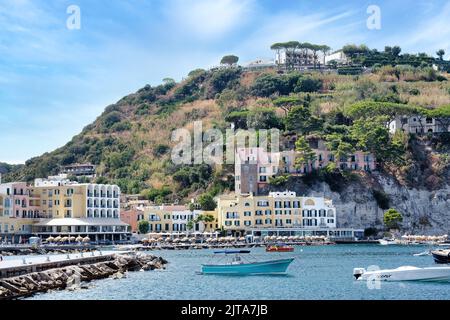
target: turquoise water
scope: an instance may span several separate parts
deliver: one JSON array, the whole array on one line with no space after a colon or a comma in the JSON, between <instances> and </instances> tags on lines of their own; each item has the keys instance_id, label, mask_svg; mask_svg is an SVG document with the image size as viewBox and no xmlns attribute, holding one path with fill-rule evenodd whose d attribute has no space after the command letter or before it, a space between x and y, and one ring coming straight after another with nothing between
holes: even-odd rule
<instances>
[{"instance_id":1,"label":"turquoise water","mask_svg":"<svg viewBox=\"0 0 450 320\"><path fill-rule=\"evenodd\" d=\"M170 262L166 270L129 273L128 278L118 280L108 279L92 282L89 289L71 292L67 291L58 291L34 296L30 299L107 299L144 300L179 299L191 300L210 299L214 300L225 299L229 300L242 299L273 299L294 300L354 299L359 300L382 299L450 299L450 283L396 282L382 282L380 289L369 289L366 282L354 282L352 272L354 267L368 267L375 264L383 269L408 265L421 267L435 266L431 256L414 257L413 254L425 251L428 247L420 246L342 245L334 246L308 247L297 247L293 253L266 253L263 248L252 249L253 256L259 259L270 259L282 257L296 257L295 261L290 265L287 276L231 276L197 275L201 263L211 262L211 250L176 251L155 251L150 253L164 257Z\"/></svg>"}]
</instances>

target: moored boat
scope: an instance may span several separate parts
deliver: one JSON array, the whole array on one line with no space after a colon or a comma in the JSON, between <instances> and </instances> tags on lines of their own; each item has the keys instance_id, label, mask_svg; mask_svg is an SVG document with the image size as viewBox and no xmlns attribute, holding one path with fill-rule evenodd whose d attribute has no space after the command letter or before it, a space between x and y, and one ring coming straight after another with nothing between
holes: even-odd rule
<instances>
[{"instance_id":1,"label":"moored boat","mask_svg":"<svg viewBox=\"0 0 450 320\"><path fill-rule=\"evenodd\" d=\"M380 281L450 281L450 267L433 267L421 268L410 266L403 266L396 269L387 269L383 270L367 271L363 268L356 268L353 270L353 274L356 280L369 281L377 280Z\"/></svg>"},{"instance_id":2,"label":"moored boat","mask_svg":"<svg viewBox=\"0 0 450 320\"><path fill-rule=\"evenodd\" d=\"M293 252L295 247L287 245L283 244L277 244L273 245L268 245L266 248L266 252Z\"/></svg>"},{"instance_id":3,"label":"moored boat","mask_svg":"<svg viewBox=\"0 0 450 320\"><path fill-rule=\"evenodd\" d=\"M202 264L202 269L201 274L206 274L239 275L273 274L285 274L289 265L293 262L295 258L282 259L262 261L243 261L240 255L241 254L251 253L247 250L239 250L237 251L218 251L214 253L216 254L233 255L233 259L229 263L217 264Z\"/></svg>"}]
</instances>

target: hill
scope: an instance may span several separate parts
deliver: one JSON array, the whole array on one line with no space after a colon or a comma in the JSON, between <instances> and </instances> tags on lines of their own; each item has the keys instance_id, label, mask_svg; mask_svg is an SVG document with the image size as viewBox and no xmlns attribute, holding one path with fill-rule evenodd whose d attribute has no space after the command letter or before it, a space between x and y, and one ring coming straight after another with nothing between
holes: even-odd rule
<instances>
[{"instance_id":1,"label":"hill","mask_svg":"<svg viewBox=\"0 0 450 320\"><path fill-rule=\"evenodd\" d=\"M285 139L294 136L320 137L328 141L329 148L338 156L359 148L371 152L377 156L380 172L392 178L402 186L435 190L449 184L448 134L428 136L389 135L385 123L392 110L401 110L408 113L428 113L445 114L450 104L450 87L447 73L438 73L428 66L380 66L363 75L342 75L317 71L279 73L275 70L247 71L237 67L220 68L211 70L193 70L181 84L166 78L162 84L155 87L148 85L107 107L101 115L63 147L27 161L25 165L14 170L6 169L4 180L28 180L58 173L60 166L75 163L91 162L97 166L97 182L117 183L124 193L140 193L157 202L183 201L206 192L213 195L234 190L234 166L226 165L213 168L207 165L175 166L170 159L172 144L170 140L172 131L179 128L192 129L193 121L202 120L204 129L213 128L224 130L234 123L237 128L251 127L258 129L277 127L283 130ZM348 174L335 168L327 168L333 175L319 174L301 178L306 181L328 181L332 186L334 178L352 181ZM363 175L360 179L371 179Z\"/></svg>"}]
</instances>

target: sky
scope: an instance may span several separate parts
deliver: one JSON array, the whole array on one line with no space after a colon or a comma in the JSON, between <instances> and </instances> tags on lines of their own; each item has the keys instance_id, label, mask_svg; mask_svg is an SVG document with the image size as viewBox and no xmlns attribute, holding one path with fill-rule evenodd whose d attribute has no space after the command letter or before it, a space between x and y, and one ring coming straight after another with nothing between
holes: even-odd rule
<instances>
[{"instance_id":1,"label":"sky","mask_svg":"<svg viewBox=\"0 0 450 320\"><path fill-rule=\"evenodd\" d=\"M146 85L158 85L163 78L170 77L180 82L192 69L216 66L223 55L234 54L240 57L240 63L260 59L273 59L274 54L270 49L271 43L293 40L323 44L338 49L349 43L363 44L382 50L385 45L399 45L405 53L427 52L433 56L438 49L445 49L449 59L450 47L450 1L362 0L344 1L316 0L82 0L0 0L0 162L23 163L30 158L52 150L63 145L101 114L105 107ZM381 29L368 29L367 21L371 14L366 11L370 5L379 6L381 15ZM79 7L80 19L73 20L73 12L67 9L72 5ZM80 21L79 28L68 27L67 21Z\"/></svg>"}]
</instances>

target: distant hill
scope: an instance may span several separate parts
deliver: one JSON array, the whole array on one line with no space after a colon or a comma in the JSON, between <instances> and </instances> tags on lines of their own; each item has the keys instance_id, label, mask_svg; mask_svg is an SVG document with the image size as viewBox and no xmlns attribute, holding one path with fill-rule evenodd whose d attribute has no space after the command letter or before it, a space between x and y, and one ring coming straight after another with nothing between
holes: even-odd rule
<instances>
[{"instance_id":1,"label":"distant hill","mask_svg":"<svg viewBox=\"0 0 450 320\"><path fill-rule=\"evenodd\" d=\"M0 163L0 171L4 173L4 180L28 180L58 173L60 166L75 163L91 162L97 166L97 182L108 182L117 183L125 193L142 193L156 202L182 200L207 192L213 195L234 190L233 166L223 166L214 169L207 165L187 166L182 167L174 165L170 160L171 149L174 144L170 142L171 132L178 128L192 129L192 121L202 120L204 129L212 127L224 130L233 122L237 128L253 127L258 129L275 126L284 130L287 135L314 135L329 139L352 129L351 124L356 120L346 115L345 110L354 103L365 100L387 103L417 105L432 108L450 104L450 86L447 81L448 74L438 74L430 68L406 68L382 67L370 74L353 76L333 74L323 74L318 71L302 74L294 72L279 75L276 70L256 71L245 71L240 68L225 68L206 71L201 69L192 71L181 84L165 78L164 83L155 87L148 85L107 107L104 112L63 147L28 160L24 166L11 166ZM438 173L447 165L440 162L436 168L427 171L418 164L429 160L426 155L415 155L412 143L400 156L406 160L402 163L386 163L382 169L391 172L402 183L407 183L413 167L427 177L435 176L435 184L445 183L446 176ZM342 141L354 147L371 149L370 145L363 147L358 139L348 140ZM302 111L309 116L304 120L298 117ZM299 114L286 113L296 107ZM282 101L279 97L292 98L290 102ZM429 188L434 186L422 185Z\"/></svg>"}]
</instances>

